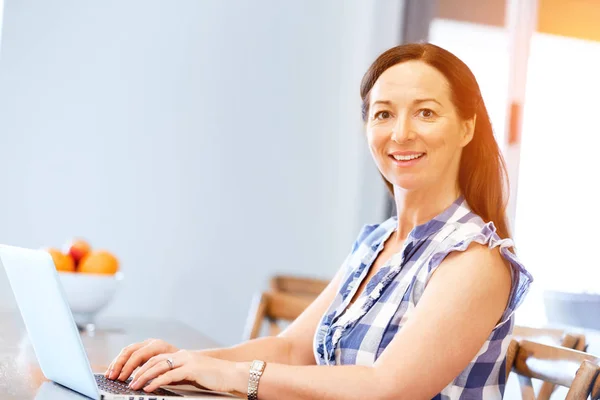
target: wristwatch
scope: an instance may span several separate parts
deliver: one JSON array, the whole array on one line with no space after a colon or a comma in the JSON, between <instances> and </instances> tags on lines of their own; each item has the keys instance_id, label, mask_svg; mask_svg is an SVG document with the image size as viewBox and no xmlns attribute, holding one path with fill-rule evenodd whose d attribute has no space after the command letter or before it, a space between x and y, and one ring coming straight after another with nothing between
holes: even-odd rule
<instances>
[{"instance_id":1,"label":"wristwatch","mask_svg":"<svg viewBox=\"0 0 600 400\"><path fill-rule=\"evenodd\" d=\"M258 400L258 384L261 377L266 366L266 362L259 360L254 360L251 364L250 368L250 372L248 384L248 388L247 399L250 400Z\"/></svg>"}]
</instances>

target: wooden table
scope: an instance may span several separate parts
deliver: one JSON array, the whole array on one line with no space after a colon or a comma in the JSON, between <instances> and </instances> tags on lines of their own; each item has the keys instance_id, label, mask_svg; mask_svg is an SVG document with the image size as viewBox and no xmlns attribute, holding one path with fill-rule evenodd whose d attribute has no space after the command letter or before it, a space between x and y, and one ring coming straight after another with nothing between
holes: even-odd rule
<instances>
[{"instance_id":1,"label":"wooden table","mask_svg":"<svg viewBox=\"0 0 600 400\"><path fill-rule=\"evenodd\" d=\"M40 400L73 399L82 400L88 398L47 381L40 370L36 357L19 313L0 312L0 400ZM201 349L217 347L217 343L186 325L177 321L134 318L120 319L116 318L108 319L98 319L96 332L83 332L81 336L94 372L104 372L108 365L124 346L144 340L150 337L160 338L181 348L192 349Z\"/></svg>"}]
</instances>

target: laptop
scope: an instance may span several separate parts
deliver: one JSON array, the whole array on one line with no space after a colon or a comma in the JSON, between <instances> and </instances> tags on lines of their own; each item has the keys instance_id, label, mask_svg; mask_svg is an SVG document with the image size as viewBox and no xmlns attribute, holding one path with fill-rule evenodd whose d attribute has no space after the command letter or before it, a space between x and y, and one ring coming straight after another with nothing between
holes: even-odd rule
<instances>
[{"instance_id":1,"label":"laptop","mask_svg":"<svg viewBox=\"0 0 600 400\"><path fill-rule=\"evenodd\" d=\"M4 266L19 309L41 369L46 378L79 393L96 400L168 400L193 397L204 399L216 397L199 395L187 396L161 388L151 393L131 390L127 386L128 382L112 381L105 378L103 374L94 374L92 370L77 327L68 304L51 256L45 251L0 245L0 264Z\"/></svg>"}]
</instances>

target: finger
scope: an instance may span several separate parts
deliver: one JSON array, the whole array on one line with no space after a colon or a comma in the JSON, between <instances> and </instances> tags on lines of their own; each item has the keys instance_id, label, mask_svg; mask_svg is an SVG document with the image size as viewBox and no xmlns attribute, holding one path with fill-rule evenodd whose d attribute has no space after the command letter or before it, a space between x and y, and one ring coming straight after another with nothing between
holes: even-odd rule
<instances>
[{"instance_id":1,"label":"finger","mask_svg":"<svg viewBox=\"0 0 600 400\"><path fill-rule=\"evenodd\" d=\"M107 368L104 375L107 378L109 378L111 372L113 371L116 360L116 359L117 358L113 359ZM118 356L117 357L118 359Z\"/></svg>"},{"instance_id":2,"label":"finger","mask_svg":"<svg viewBox=\"0 0 600 400\"><path fill-rule=\"evenodd\" d=\"M163 362L168 358L173 356L170 354L162 353L164 354L157 355L151 358L142 365L132 376L132 384L134 380L135 381L147 371L147 370L151 368L158 363Z\"/></svg>"},{"instance_id":3,"label":"finger","mask_svg":"<svg viewBox=\"0 0 600 400\"><path fill-rule=\"evenodd\" d=\"M112 370L114 362L114 359L109 365L106 370L104 374L105 378L108 378L110 373Z\"/></svg>"},{"instance_id":4,"label":"finger","mask_svg":"<svg viewBox=\"0 0 600 400\"><path fill-rule=\"evenodd\" d=\"M112 361L107 369L106 374L105 372L105 377L110 378L110 375L112 371L114 371L115 366L117 362L118 358L121 354L120 352L119 355L114 359ZM116 373L114 374L118 376L118 374Z\"/></svg>"},{"instance_id":5,"label":"finger","mask_svg":"<svg viewBox=\"0 0 600 400\"><path fill-rule=\"evenodd\" d=\"M110 365L108 369L108 373L106 376L110 379L114 379L118 376L120 372L122 367L129 358L132 353L146 344L145 342L136 343L125 347L121 351L117 357L113 361Z\"/></svg>"},{"instance_id":6,"label":"finger","mask_svg":"<svg viewBox=\"0 0 600 400\"><path fill-rule=\"evenodd\" d=\"M115 359L111 363L107 371L108 372L107 377L111 378L110 377L112 371L116 377L120 371L122 367L133 352L142 347L148 342L146 341L143 342L135 343L128 346L124 347Z\"/></svg>"},{"instance_id":7,"label":"finger","mask_svg":"<svg viewBox=\"0 0 600 400\"><path fill-rule=\"evenodd\" d=\"M133 352L122 368L122 369L117 379L121 381L127 380L131 374L136 368L140 366L152 357L162 352L158 345L157 341L152 341Z\"/></svg>"},{"instance_id":8,"label":"finger","mask_svg":"<svg viewBox=\"0 0 600 400\"><path fill-rule=\"evenodd\" d=\"M136 379L130 386L132 389L137 390L145 386L147 382L171 370L171 366L169 364L166 360L166 356L164 359L157 362L151 367L147 369L144 373L139 375ZM174 366L176 361L173 361ZM176 368L175 366L172 368Z\"/></svg>"},{"instance_id":9,"label":"finger","mask_svg":"<svg viewBox=\"0 0 600 400\"><path fill-rule=\"evenodd\" d=\"M179 368L175 368L157 377L143 389L146 392L152 392L162 386L170 384L174 382L178 382L186 379L188 374L187 373L187 368L184 366Z\"/></svg>"}]
</instances>

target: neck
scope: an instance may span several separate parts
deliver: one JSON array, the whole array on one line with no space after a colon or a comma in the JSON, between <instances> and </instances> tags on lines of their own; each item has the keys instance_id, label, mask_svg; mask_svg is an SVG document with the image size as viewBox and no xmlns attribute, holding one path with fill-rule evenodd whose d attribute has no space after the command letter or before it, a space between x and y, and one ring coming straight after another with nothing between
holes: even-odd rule
<instances>
[{"instance_id":1,"label":"neck","mask_svg":"<svg viewBox=\"0 0 600 400\"><path fill-rule=\"evenodd\" d=\"M396 208L398 216L398 227L396 236L396 240L400 241L405 240L409 233L417 226L426 223L446 209L460 196L460 191L457 182L452 182L447 185L436 185L428 190L408 191L394 185L394 193Z\"/></svg>"}]
</instances>

